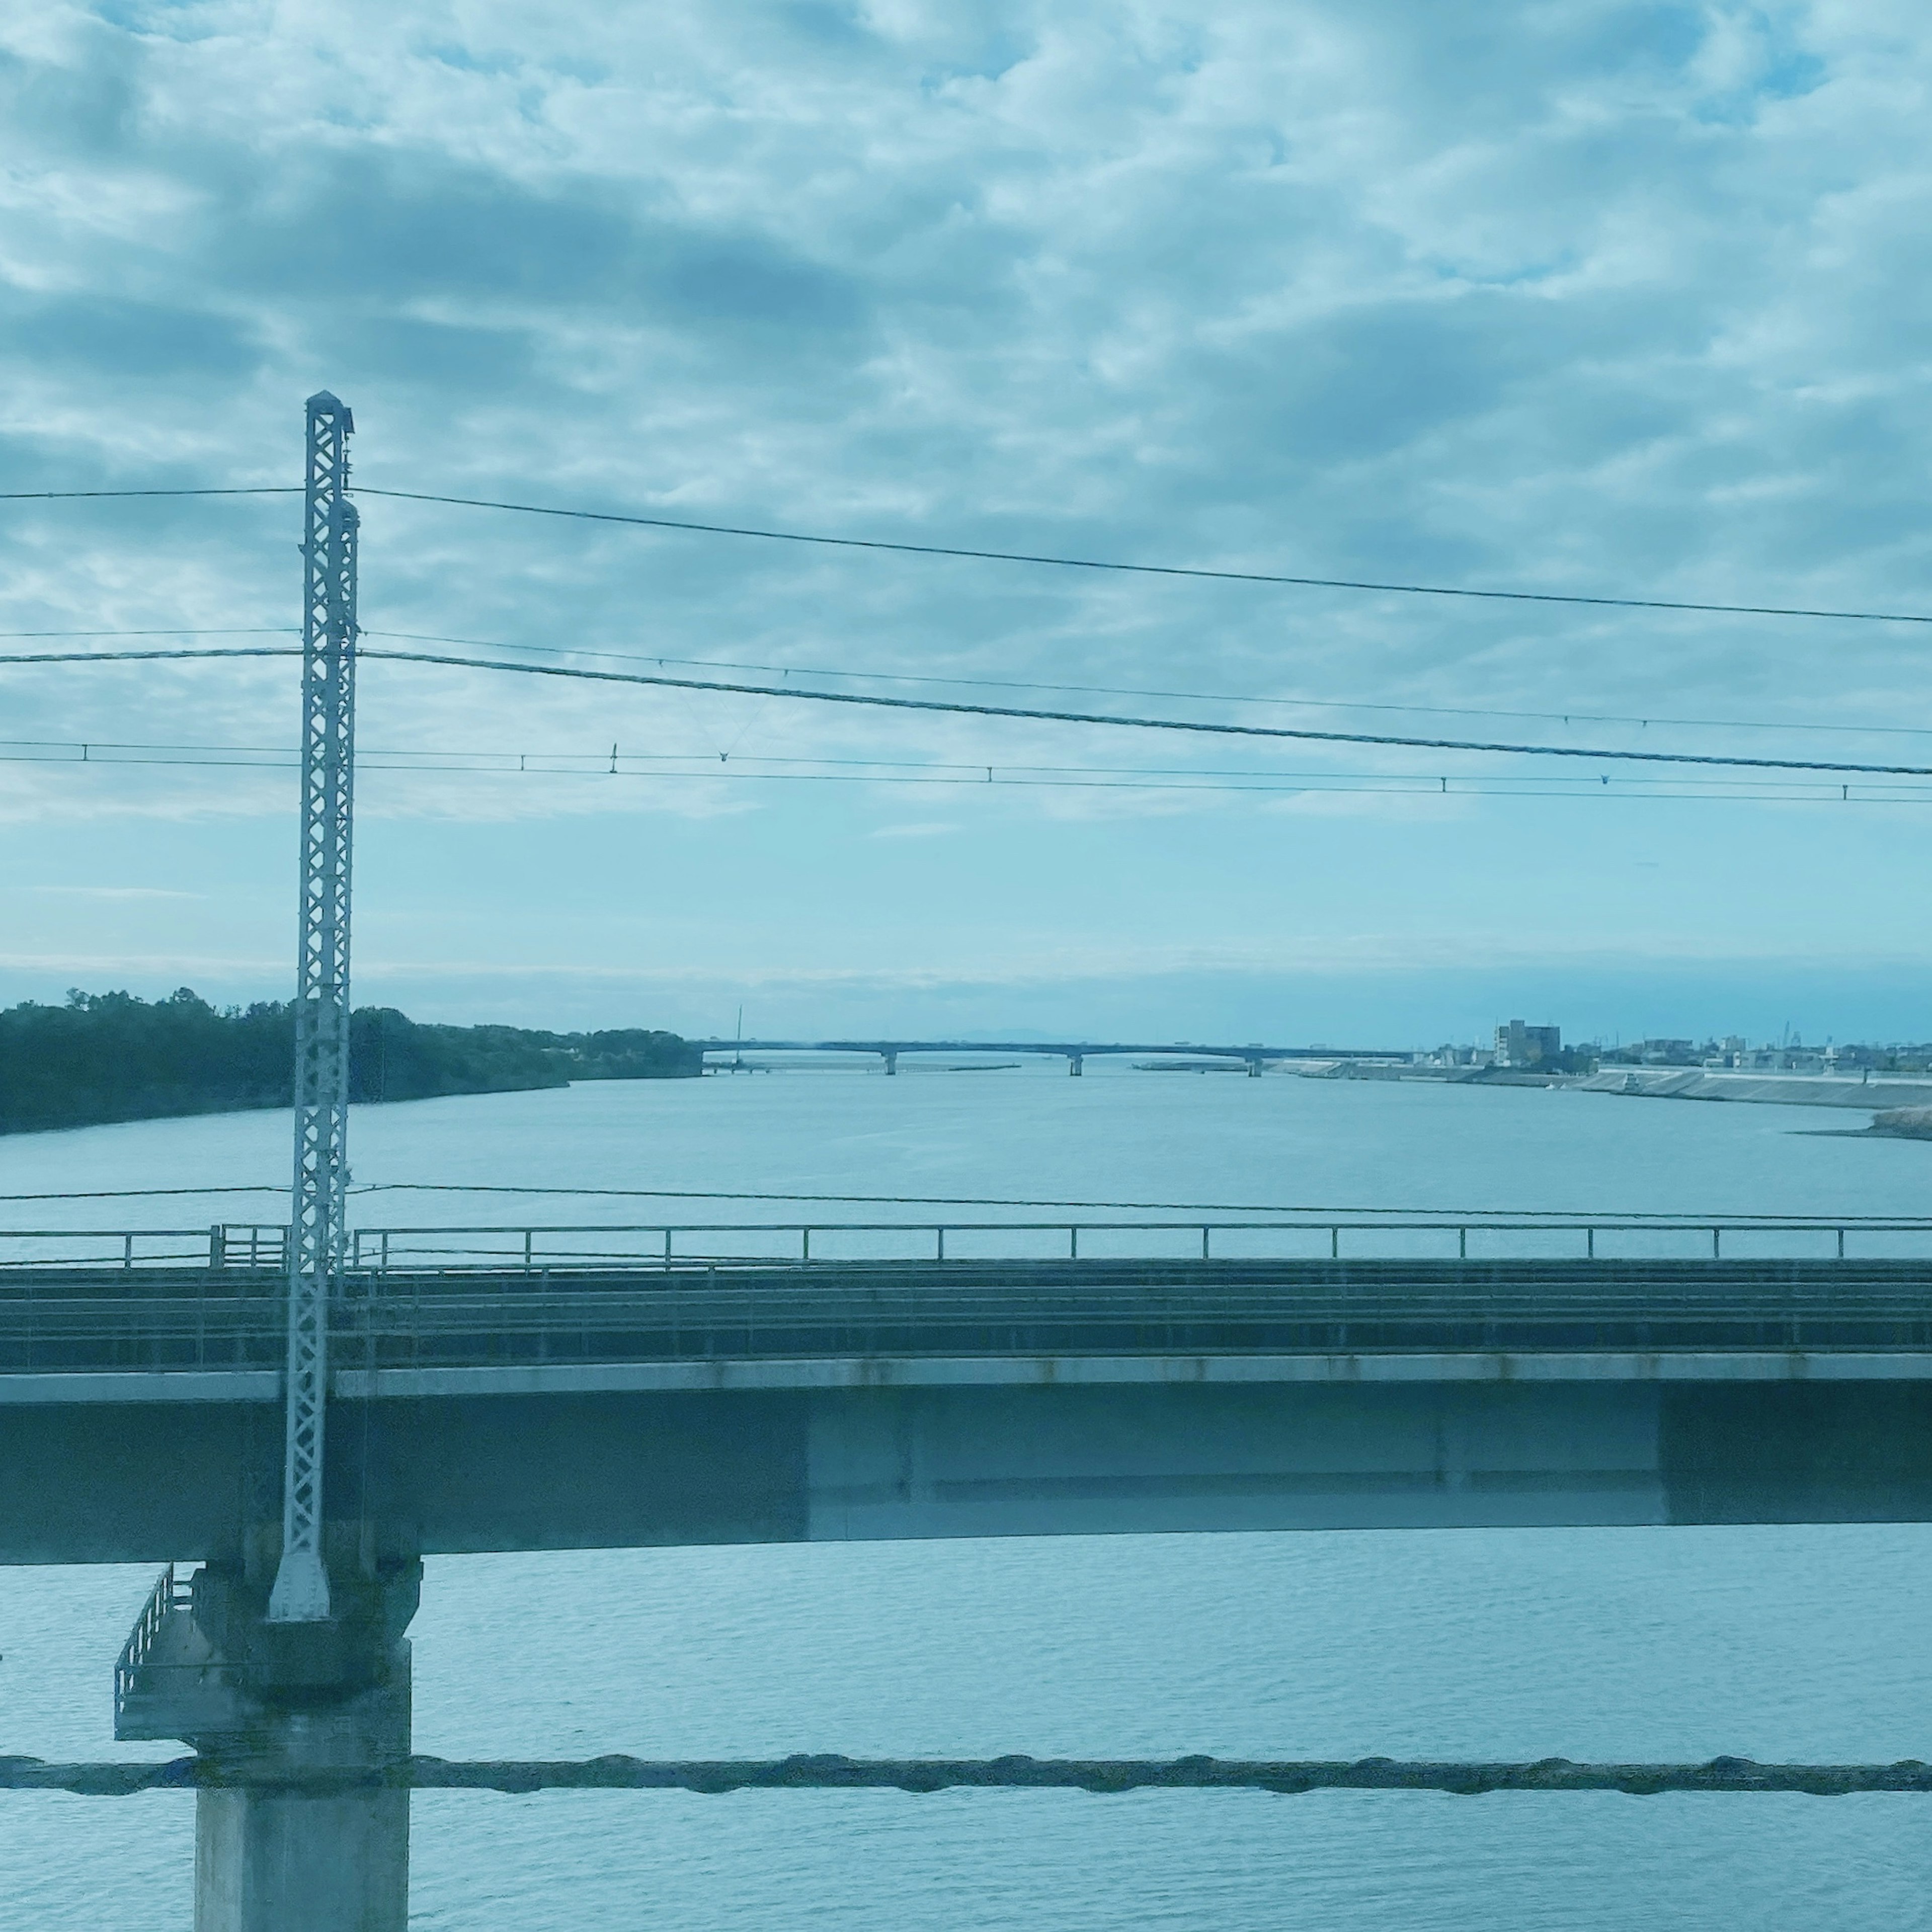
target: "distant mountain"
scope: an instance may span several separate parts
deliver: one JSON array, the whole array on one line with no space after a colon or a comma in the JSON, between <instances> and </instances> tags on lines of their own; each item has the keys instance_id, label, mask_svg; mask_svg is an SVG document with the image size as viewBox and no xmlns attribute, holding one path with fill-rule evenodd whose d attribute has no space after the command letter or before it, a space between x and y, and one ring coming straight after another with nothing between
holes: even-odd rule
<instances>
[{"instance_id":1,"label":"distant mountain","mask_svg":"<svg viewBox=\"0 0 1932 1932\"><path fill-rule=\"evenodd\" d=\"M71 993L63 1006L26 1003L0 1012L0 1133L290 1105L292 1085L293 1006L270 1002L218 1011L187 988L152 1004L124 992ZM416 1022L392 1008L362 1008L351 1016L350 1099L375 1102L563 1087L574 1080L694 1077L702 1071L703 1052L674 1034L636 1029L565 1035L501 1026L461 1027Z\"/></svg>"}]
</instances>

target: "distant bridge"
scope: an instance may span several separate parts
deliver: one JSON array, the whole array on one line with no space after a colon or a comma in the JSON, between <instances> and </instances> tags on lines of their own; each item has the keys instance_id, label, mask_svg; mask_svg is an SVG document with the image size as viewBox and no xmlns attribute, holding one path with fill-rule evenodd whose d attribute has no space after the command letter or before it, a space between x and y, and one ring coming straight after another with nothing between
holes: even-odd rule
<instances>
[{"instance_id":1,"label":"distant bridge","mask_svg":"<svg viewBox=\"0 0 1932 1932\"><path fill-rule=\"evenodd\" d=\"M883 1058L887 1074L895 1074L902 1054L980 1053L1066 1058L1070 1074L1079 1076L1086 1057L1142 1055L1222 1060L1245 1064L1250 1076L1258 1076L1267 1063L1285 1060L1360 1060L1407 1062L1412 1056L1410 1049L1345 1049L1311 1046L1276 1046L1257 1043L1226 1045L1175 1042L1149 1043L966 1040L880 1039L801 1040L715 1039L693 1042L706 1054L753 1052L808 1052L877 1055Z\"/></svg>"}]
</instances>

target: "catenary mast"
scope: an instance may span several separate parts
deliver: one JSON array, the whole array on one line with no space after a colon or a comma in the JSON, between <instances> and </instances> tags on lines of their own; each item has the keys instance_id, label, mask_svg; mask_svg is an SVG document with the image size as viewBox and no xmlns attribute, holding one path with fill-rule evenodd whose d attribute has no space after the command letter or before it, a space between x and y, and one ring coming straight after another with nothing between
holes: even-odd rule
<instances>
[{"instance_id":1,"label":"catenary mast","mask_svg":"<svg viewBox=\"0 0 1932 1932\"><path fill-rule=\"evenodd\" d=\"M295 1147L288 1268L288 1340L282 1550L267 1612L272 1622L302 1622L328 1618L331 1599L322 1536L328 1307L340 1276L346 1239L351 866L358 512L347 500L347 440L354 427L350 410L326 390L307 402L302 750L298 971L295 1034Z\"/></svg>"}]
</instances>

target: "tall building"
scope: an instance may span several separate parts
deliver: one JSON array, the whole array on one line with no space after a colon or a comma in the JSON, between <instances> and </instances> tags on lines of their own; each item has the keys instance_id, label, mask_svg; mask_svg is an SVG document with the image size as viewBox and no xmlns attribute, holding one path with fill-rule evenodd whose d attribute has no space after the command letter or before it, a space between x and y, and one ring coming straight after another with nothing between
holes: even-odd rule
<instances>
[{"instance_id":1,"label":"tall building","mask_svg":"<svg viewBox=\"0 0 1932 1932\"><path fill-rule=\"evenodd\" d=\"M1504 1067L1526 1070L1556 1063L1562 1053L1560 1028L1554 1025L1527 1025L1518 1018L1498 1026L1496 1030L1496 1065Z\"/></svg>"}]
</instances>

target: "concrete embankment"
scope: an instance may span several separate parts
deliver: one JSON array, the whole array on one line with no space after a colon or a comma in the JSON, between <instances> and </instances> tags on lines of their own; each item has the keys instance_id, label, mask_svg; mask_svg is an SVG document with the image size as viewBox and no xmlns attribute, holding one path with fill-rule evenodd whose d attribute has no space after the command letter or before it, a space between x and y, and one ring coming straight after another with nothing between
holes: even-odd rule
<instances>
[{"instance_id":1,"label":"concrete embankment","mask_svg":"<svg viewBox=\"0 0 1932 1932\"><path fill-rule=\"evenodd\" d=\"M1831 1076L1783 1076L1709 1072L1692 1069L1612 1067L1573 1082L1582 1090L1622 1094L1648 1097L1831 1107L1910 1113L1932 1110L1932 1081L1885 1080L1870 1082Z\"/></svg>"},{"instance_id":2,"label":"concrete embankment","mask_svg":"<svg viewBox=\"0 0 1932 1932\"><path fill-rule=\"evenodd\" d=\"M1932 1080L1888 1078L1868 1082L1835 1076L1760 1075L1684 1068L1614 1066L1586 1076L1482 1068L1417 1066L1385 1062L1312 1061L1298 1064L1290 1070L1305 1077L1360 1080L1418 1080L1460 1084L1556 1087L1633 1096L1870 1110L1876 1114L1874 1130L1881 1133L1932 1139Z\"/></svg>"}]
</instances>

